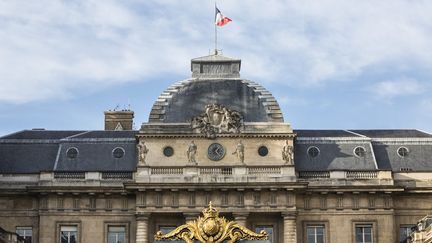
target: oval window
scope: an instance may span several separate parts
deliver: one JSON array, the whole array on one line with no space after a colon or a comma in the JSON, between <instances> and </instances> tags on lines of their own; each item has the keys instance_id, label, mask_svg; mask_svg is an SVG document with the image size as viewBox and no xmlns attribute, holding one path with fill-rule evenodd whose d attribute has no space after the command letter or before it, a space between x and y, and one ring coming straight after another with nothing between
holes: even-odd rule
<instances>
[{"instance_id":1,"label":"oval window","mask_svg":"<svg viewBox=\"0 0 432 243\"><path fill-rule=\"evenodd\" d=\"M113 157L117 159L122 158L124 156L125 152L123 148L119 147L115 148L112 152Z\"/></svg>"},{"instance_id":2,"label":"oval window","mask_svg":"<svg viewBox=\"0 0 432 243\"><path fill-rule=\"evenodd\" d=\"M267 155L268 153L268 148L265 146L260 146L258 149L258 154L263 157Z\"/></svg>"},{"instance_id":3,"label":"oval window","mask_svg":"<svg viewBox=\"0 0 432 243\"><path fill-rule=\"evenodd\" d=\"M308 148L307 153L309 157L314 158L318 156L320 152L320 151L317 147L313 146L312 146Z\"/></svg>"},{"instance_id":4,"label":"oval window","mask_svg":"<svg viewBox=\"0 0 432 243\"><path fill-rule=\"evenodd\" d=\"M77 158L78 154L78 149L74 147L69 148L66 152L67 158L72 159L73 159Z\"/></svg>"},{"instance_id":5,"label":"oval window","mask_svg":"<svg viewBox=\"0 0 432 243\"><path fill-rule=\"evenodd\" d=\"M167 157L171 157L174 153L174 149L170 146L165 147L163 150L163 154Z\"/></svg>"}]
</instances>

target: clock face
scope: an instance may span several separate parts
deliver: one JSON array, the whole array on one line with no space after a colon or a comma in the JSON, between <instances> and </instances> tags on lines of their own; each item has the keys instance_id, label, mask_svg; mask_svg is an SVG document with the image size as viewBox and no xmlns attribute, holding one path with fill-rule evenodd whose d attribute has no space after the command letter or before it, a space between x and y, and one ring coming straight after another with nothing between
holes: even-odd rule
<instances>
[{"instance_id":1,"label":"clock face","mask_svg":"<svg viewBox=\"0 0 432 243\"><path fill-rule=\"evenodd\" d=\"M225 151L224 147L220 144L216 143L212 143L208 148L208 157L210 160L217 161L221 160L224 156L225 155Z\"/></svg>"}]
</instances>

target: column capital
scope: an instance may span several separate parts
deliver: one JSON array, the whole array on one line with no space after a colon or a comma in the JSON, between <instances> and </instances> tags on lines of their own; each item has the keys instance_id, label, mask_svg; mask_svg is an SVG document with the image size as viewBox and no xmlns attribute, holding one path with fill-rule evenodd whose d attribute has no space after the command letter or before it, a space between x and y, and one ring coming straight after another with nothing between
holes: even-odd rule
<instances>
[{"instance_id":1,"label":"column capital","mask_svg":"<svg viewBox=\"0 0 432 243\"><path fill-rule=\"evenodd\" d=\"M149 219L151 213L147 212L140 212L135 215L136 216L136 220L139 221L145 221Z\"/></svg>"},{"instance_id":2,"label":"column capital","mask_svg":"<svg viewBox=\"0 0 432 243\"><path fill-rule=\"evenodd\" d=\"M281 214L285 221L286 220L293 219L295 220L297 216L297 212L293 211L295 212L281 212Z\"/></svg>"}]
</instances>

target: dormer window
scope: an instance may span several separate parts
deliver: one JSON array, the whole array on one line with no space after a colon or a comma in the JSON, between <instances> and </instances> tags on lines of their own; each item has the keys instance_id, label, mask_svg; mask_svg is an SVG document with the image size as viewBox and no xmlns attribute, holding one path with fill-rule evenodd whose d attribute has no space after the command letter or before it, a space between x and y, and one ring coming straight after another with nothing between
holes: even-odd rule
<instances>
[{"instance_id":1,"label":"dormer window","mask_svg":"<svg viewBox=\"0 0 432 243\"><path fill-rule=\"evenodd\" d=\"M320 152L320 151L317 147L313 146L312 146L308 148L307 153L310 158L314 158L318 156Z\"/></svg>"},{"instance_id":2,"label":"dormer window","mask_svg":"<svg viewBox=\"0 0 432 243\"><path fill-rule=\"evenodd\" d=\"M403 158L408 156L409 152L408 148L404 147L399 147L397 151L397 154L401 157Z\"/></svg>"},{"instance_id":3,"label":"dormer window","mask_svg":"<svg viewBox=\"0 0 432 243\"><path fill-rule=\"evenodd\" d=\"M125 153L124 149L120 147L116 147L118 148L113 149L112 154L114 158L119 159L123 157Z\"/></svg>"},{"instance_id":4,"label":"dormer window","mask_svg":"<svg viewBox=\"0 0 432 243\"><path fill-rule=\"evenodd\" d=\"M73 159L77 158L78 154L79 153L77 148L73 147L69 148L68 148L66 152L66 154L67 158L72 159Z\"/></svg>"},{"instance_id":5,"label":"dormer window","mask_svg":"<svg viewBox=\"0 0 432 243\"><path fill-rule=\"evenodd\" d=\"M364 147L358 146L359 147L355 147L353 151L355 156L358 157L365 157L366 151Z\"/></svg>"}]
</instances>

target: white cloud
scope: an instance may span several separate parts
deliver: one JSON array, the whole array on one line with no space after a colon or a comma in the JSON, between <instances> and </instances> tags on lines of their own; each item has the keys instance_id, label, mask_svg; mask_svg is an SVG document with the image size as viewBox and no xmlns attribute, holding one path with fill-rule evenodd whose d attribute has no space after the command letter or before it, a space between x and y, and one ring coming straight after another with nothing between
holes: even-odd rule
<instances>
[{"instance_id":1,"label":"white cloud","mask_svg":"<svg viewBox=\"0 0 432 243\"><path fill-rule=\"evenodd\" d=\"M370 87L370 91L376 95L380 98L389 99L399 96L407 96L419 94L425 90L425 86L419 82L415 80L411 79L402 79L398 80L390 80L379 82Z\"/></svg>"},{"instance_id":2,"label":"white cloud","mask_svg":"<svg viewBox=\"0 0 432 243\"><path fill-rule=\"evenodd\" d=\"M207 54L213 43L213 4L197 0L99 1L30 0L26 1L0 1L0 98L0 102L10 102L19 103L42 99L65 98L72 96L76 91L91 90L134 80L142 80L168 73L188 77L190 58ZM367 72L369 66L387 68L395 63L394 72L399 71L395 66L426 72L425 76L432 76L432 71L424 68L432 66L432 51L429 43L432 38L432 2L400 0L366 1L326 0L321 1L233 0L218 2L222 11L234 21L220 30L220 43L226 55L243 58L242 75L262 81L293 85L322 85L335 80L350 79Z\"/></svg>"}]
</instances>

